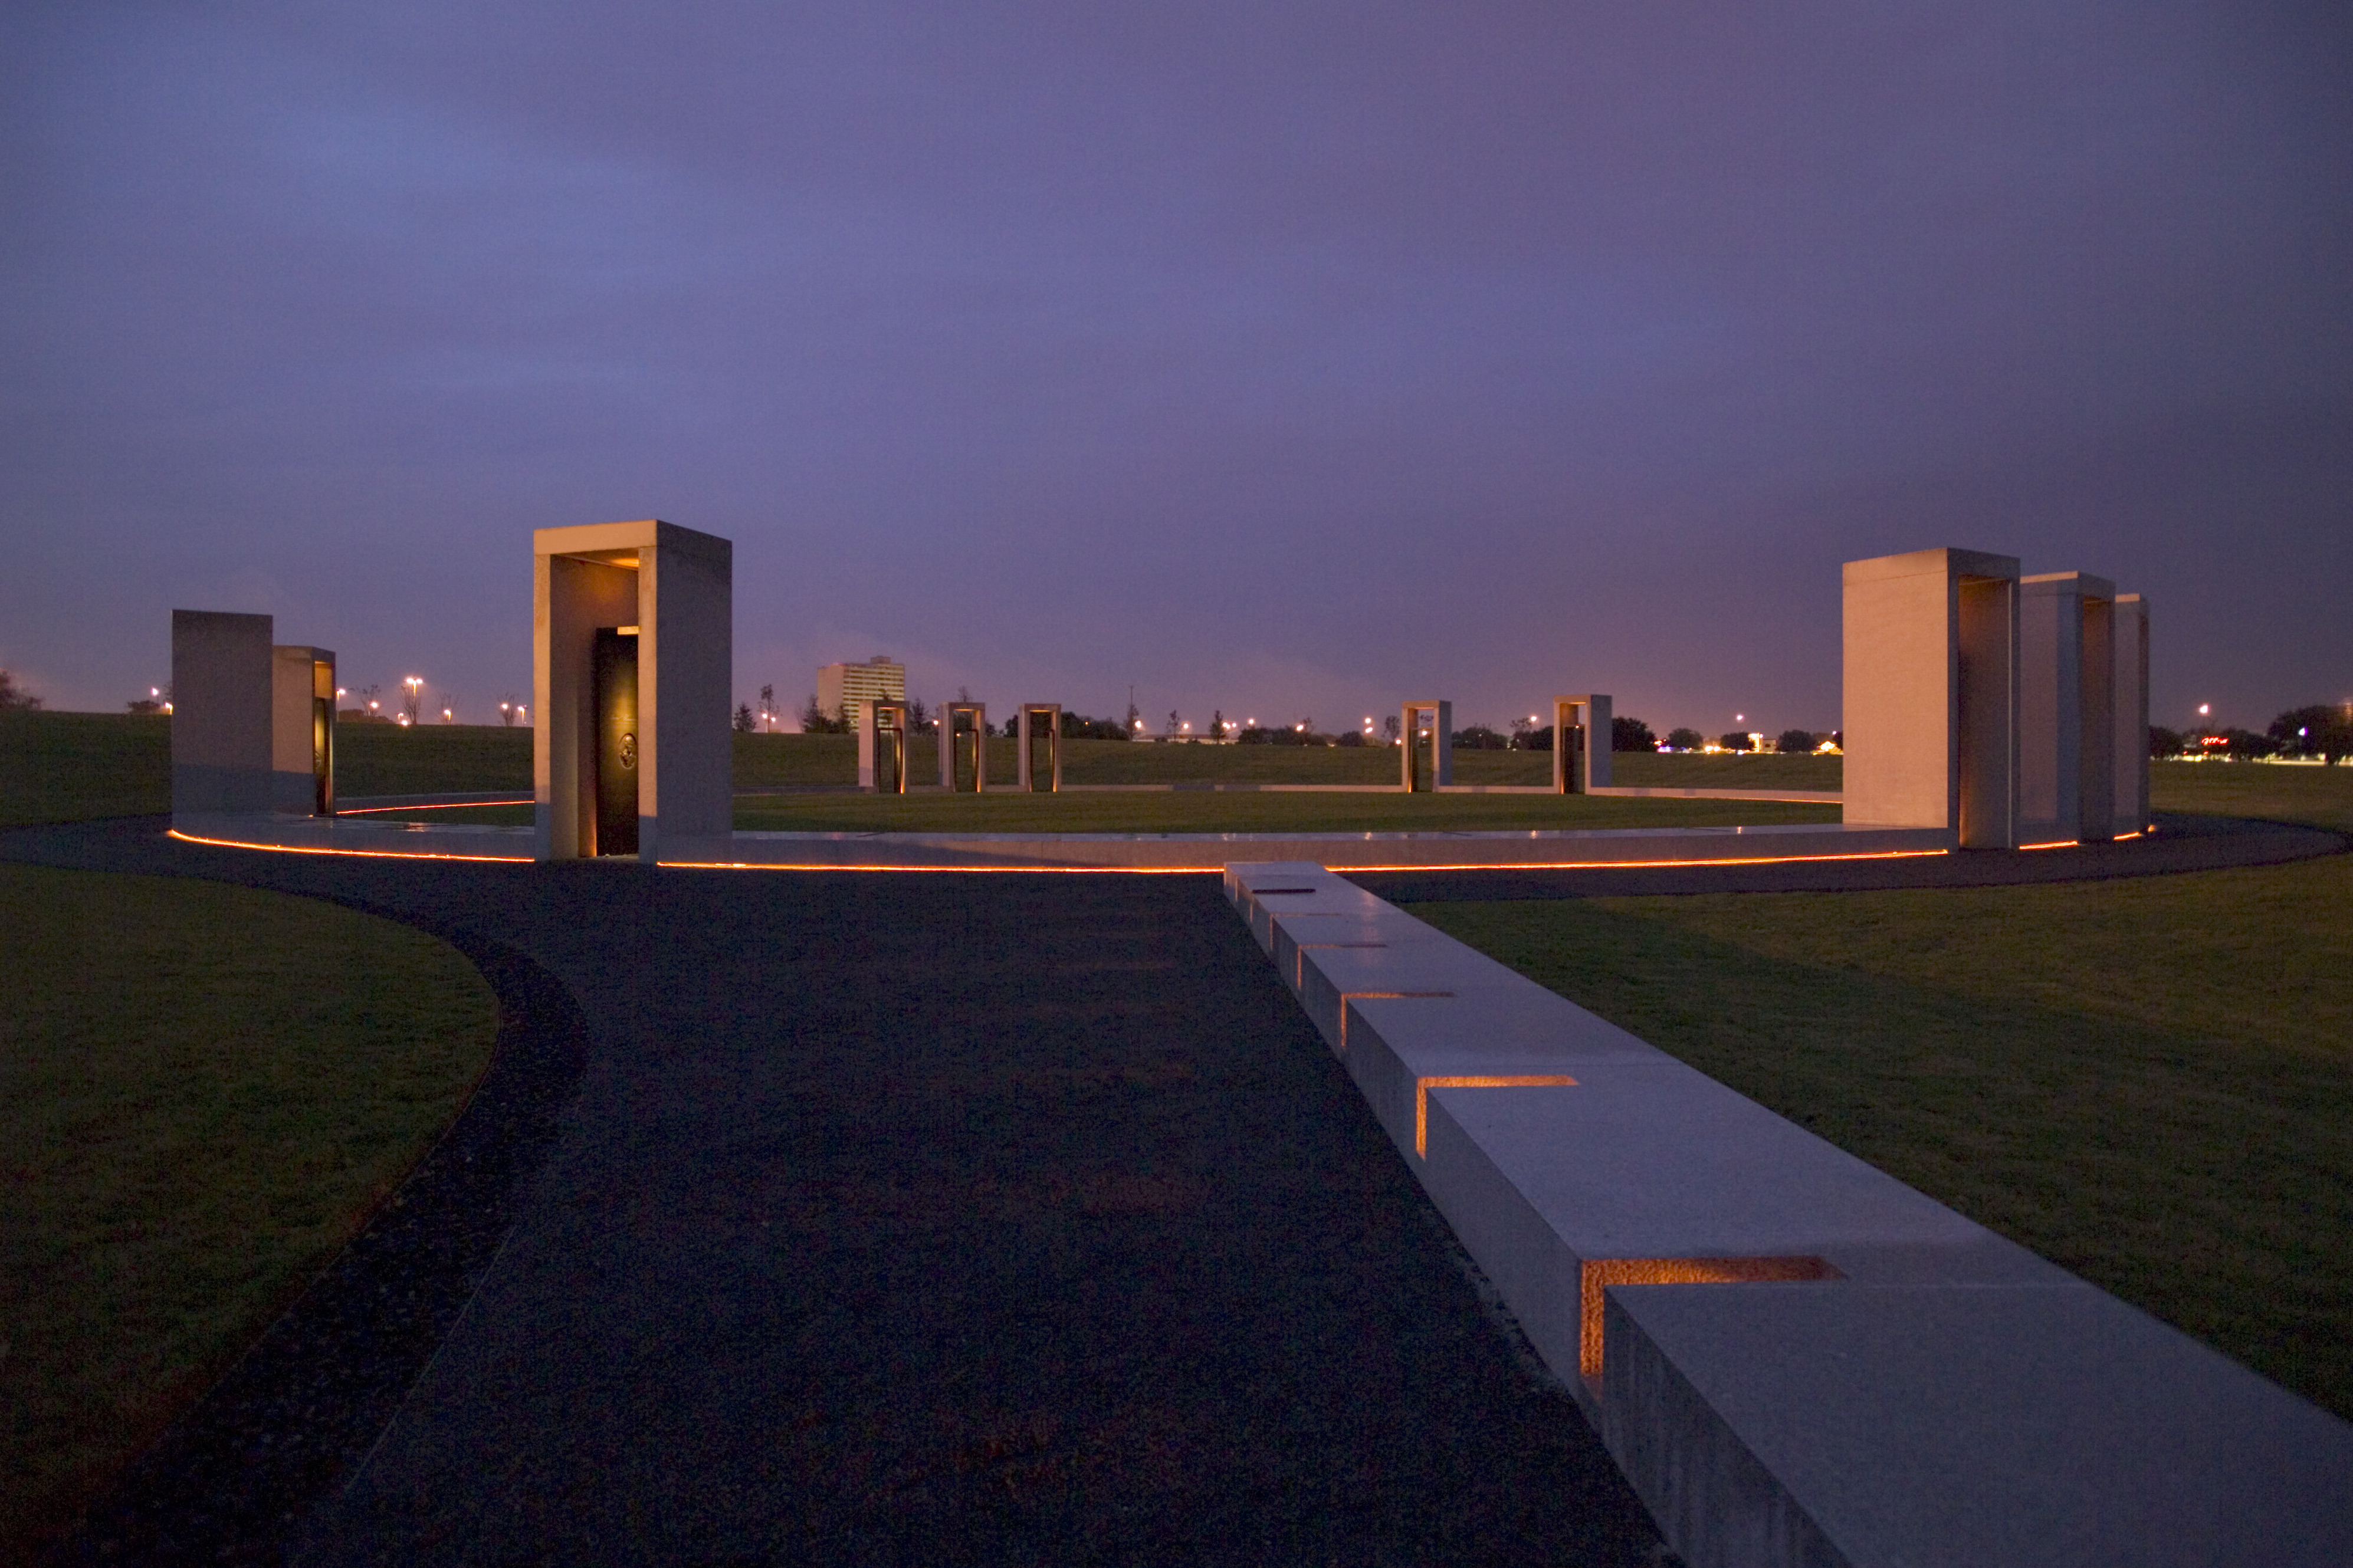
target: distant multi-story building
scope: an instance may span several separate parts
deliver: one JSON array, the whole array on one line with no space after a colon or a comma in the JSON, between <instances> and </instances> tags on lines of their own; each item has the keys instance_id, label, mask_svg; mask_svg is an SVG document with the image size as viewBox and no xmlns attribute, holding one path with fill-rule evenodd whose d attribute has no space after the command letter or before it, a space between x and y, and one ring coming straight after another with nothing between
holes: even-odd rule
<instances>
[{"instance_id":1,"label":"distant multi-story building","mask_svg":"<svg viewBox=\"0 0 2353 1568\"><path fill-rule=\"evenodd\" d=\"M846 718L854 731L861 722L865 702L875 700L904 701L906 694L904 666L880 654L864 663L833 663L821 668L818 674L817 705L825 715Z\"/></svg>"}]
</instances>

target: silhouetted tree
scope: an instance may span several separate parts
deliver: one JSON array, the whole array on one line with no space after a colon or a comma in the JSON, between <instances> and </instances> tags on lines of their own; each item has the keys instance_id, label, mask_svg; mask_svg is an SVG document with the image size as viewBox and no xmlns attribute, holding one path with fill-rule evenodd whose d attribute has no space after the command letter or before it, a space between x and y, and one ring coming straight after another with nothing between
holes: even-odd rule
<instances>
[{"instance_id":1,"label":"silhouetted tree","mask_svg":"<svg viewBox=\"0 0 2353 1568\"><path fill-rule=\"evenodd\" d=\"M42 699L31 693L20 685L11 672L0 668L0 710L15 710L23 711L37 710L43 706Z\"/></svg>"},{"instance_id":2,"label":"silhouetted tree","mask_svg":"<svg viewBox=\"0 0 2353 1568\"><path fill-rule=\"evenodd\" d=\"M1508 749L1508 742L1504 736L1486 725L1472 725L1453 732L1453 745L1459 750L1497 751Z\"/></svg>"},{"instance_id":3,"label":"silhouetted tree","mask_svg":"<svg viewBox=\"0 0 2353 1568\"><path fill-rule=\"evenodd\" d=\"M750 733L754 731L757 726L757 720L749 703L739 703L733 714L733 727L735 731L741 733Z\"/></svg>"},{"instance_id":4,"label":"silhouetted tree","mask_svg":"<svg viewBox=\"0 0 2353 1568\"><path fill-rule=\"evenodd\" d=\"M1677 750L1698 750L1705 745L1705 739L1698 731L1686 727L1677 727L1670 731L1666 739L1666 746Z\"/></svg>"},{"instance_id":5,"label":"silhouetted tree","mask_svg":"<svg viewBox=\"0 0 2353 1568\"><path fill-rule=\"evenodd\" d=\"M1614 716L1612 721L1611 750L1621 752L1655 751L1657 745L1655 734L1646 722L1630 716Z\"/></svg>"},{"instance_id":6,"label":"silhouetted tree","mask_svg":"<svg viewBox=\"0 0 2353 1568\"><path fill-rule=\"evenodd\" d=\"M1781 732L1776 742L1777 750L1784 753L1810 753L1815 750L1817 743L1811 732L1793 728Z\"/></svg>"},{"instance_id":7,"label":"silhouetted tree","mask_svg":"<svg viewBox=\"0 0 2353 1568\"><path fill-rule=\"evenodd\" d=\"M2270 725L2267 733L2284 754L2323 757L2333 766L2340 757L2353 752L2353 703L2340 707L2312 705L2283 712Z\"/></svg>"},{"instance_id":8,"label":"silhouetted tree","mask_svg":"<svg viewBox=\"0 0 2353 1568\"><path fill-rule=\"evenodd\" d=\"M800 715L801 727L804 733L849 733L852 727L844 713L839 709L829 714L820 708L815 694L810 693Z\"/></svg>"},{"instance_id":9,"label":"silhouetted tree","mask_svg":"<svg viewBox=\"0 0 2353 1568\"><path fill-rule=\"evenodd\" d=\"M1718 738L1717 744L1729 751L1745 752L1750 747L1748 733L1740 731L1725 732Z\"/></svg>"}]
</instances>

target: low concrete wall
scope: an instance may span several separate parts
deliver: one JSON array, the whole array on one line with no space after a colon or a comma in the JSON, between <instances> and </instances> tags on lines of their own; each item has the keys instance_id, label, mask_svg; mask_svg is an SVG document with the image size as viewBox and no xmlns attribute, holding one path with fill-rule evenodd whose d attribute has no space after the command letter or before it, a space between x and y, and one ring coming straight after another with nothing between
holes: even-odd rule
<instances>
[{"instance_id":1,"label":"low concrete wall","mask_svg":"<svg viewBox=\"0 0 2353 1568\"><path fill-rule=\"evenodd\" d=\"M1677 1552L1694 1568L1736 1564L2353 1563L2353 1428L1331 873L1304 863L1228 867L1227 892L1425 1189L1556 1373L1573 1391Z\"/></svg>"}]
</instances>

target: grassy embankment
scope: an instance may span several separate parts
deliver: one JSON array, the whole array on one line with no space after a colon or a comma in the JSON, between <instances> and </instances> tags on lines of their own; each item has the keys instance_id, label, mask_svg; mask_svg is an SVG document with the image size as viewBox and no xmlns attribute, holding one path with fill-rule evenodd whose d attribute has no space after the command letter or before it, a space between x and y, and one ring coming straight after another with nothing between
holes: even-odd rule
<instances>
[{"instance_id":1,"label":"grassy embankment","mask_svg":"<svg viewBox=\"0 0 2353 1568\"><path fill-rule=\"evenodd\" d=\"M9 976L0 1027L0 1563L27 1559L244 1348L333 1254L449 1121L490 1058L497 1018L491 990L456 950L410 929L311 900L197 882L0 864L0 969ZM165 722L94 714L0 715L0 826L159 811L168 807Z\"/></svg>"},{"instance_id":2,"label":"grassy embankment","mask_svg":"<svg viewBox=\"0 0 2353 1568\"><path fill-rule=\"evenodd\" d=\"M1414 912L1935 1196L2342 1414L2353 1417L2353 855L2311 862L2134 880L1999 889L1417 905ZM2163 763L2155 769L2158 808L2310 822L2353 832L2353 770Z\"/></svg>"}]
</instances>

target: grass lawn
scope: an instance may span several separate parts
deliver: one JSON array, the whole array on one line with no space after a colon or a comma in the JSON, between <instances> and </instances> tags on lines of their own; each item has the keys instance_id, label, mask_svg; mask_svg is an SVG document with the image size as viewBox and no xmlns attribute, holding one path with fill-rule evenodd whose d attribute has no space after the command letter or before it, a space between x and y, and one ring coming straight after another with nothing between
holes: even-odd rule
<instances>
[{"instance_id":1,"label":"grass lawn","mask_svg":"<svg viewBox=\"0 0 2353 1568\"><path fill-rule=\"evenodd\" d=\"M157 814L170 811L169 718L155 716L11 711L0 714L0 827L107 816Z\"/></svg>"},{"instance_id":2,"label":"grass lawn","mask_svg":"<svg viewBox=\"0 0 2353 1568\"><path fill-rule=\"evenodd\" d=\"M1128 784L1205 782L1394 784L1400 775L1397 752L1385 747L1218 746L1076 740L1064 742L1065 784ZM1613 756L1613 783L1628 786L1837 790L1841 760L1834 756L1724 756L1618 753ZM849 735L737 735L733 779L739 789L814 784L851 785L856 776L856 740ZM1546 784L1551 775L1549 752L1457 751L1454 759L1456 783L1474 784ZM991 783L1007 786L1018 774L1017 742L994 736L988 744ZM936 781L936 741L920 736L913 750L916 781Z\"/></svg>"},{"instance_id":3,"label":"grass lawn","mask_svg":"<svg viewBox=\"0 0 2353 1568\"><path fill-rule=\"evenodd\" d=\"M737 797L735 825L745 830L1041 832L1343 832L1710 826L1839 820L1838 807L1803 804L1571 796L1172 793L951 795L936 793L899 796L806 795Z\"/></svg>"},{"instance_id":4,"label":"grass lawn","mask_svg":"<svg viewBox=\"0 0 2353 1568\"><path fill-rule=\"evenodd\" d=\"M1905 1180L2342 1414L2353 1417L2353 855L2313 862L2136 880L1982 889L1422 904L1414 912ZM2153 787L2160 807L2353 826L2353 770L2160 763Z\"/></svg>"},{"instance_id":5,"label":"grass lawn","mask_svg":"<svg viewBox=\"0 0 2353 1568\"><path fill-rule=\"evenodd\" d=\"M0 713L0 827L109 816L159 814L170 810L169 719L108 714ZM346 722L338 726L337 789L341 797L509 789L528 794L532 786L532 731L483 726L397 725ZM1397 753L1386 748L1164 745L1096 741L1066 742L1065 784L1280 783L1380 785L1398 782ZM1750 757L1618 753L1612 761L1618 784L1651 787L1834 790L1841 786L1839 757L1765 755ZM855 784L854 736L734 734L733 782L742 791ZM1543 784L1550 778L1547 753L1457 752L1457 781L1475 784ZM1743 808L1729 816L1629 816L1624 823L1672 820L1679 824L1825 820L1819 813L1791 816ZM996 736L990 740L990 778L1003 791L1016 776L1016 742ZM1257 831L1245 826L1163 828L1147 805L1110 830ZM1548 809L1540 803L1529 807L1473 806L1461 826L1491 825L1498 809L1517 816ZM935 751L923 737L916 748L918 782L936 777ZM437 815L429 820L528 821L496 810L465 816ZM1295 814L1265 818L1280 829L1295 825ZM785 826L739 816L742 827ZM1541 826L1550 820L1530 816L1511 826ZM1171 821L1218 820L1187 816L1187 805ZM1334 830L1372 830L1354 824Z\"/></svg>"},{"instance_id":6,"label":"grass lawn","mask_svg":"<svg viewBox=\"0 0 2353 1568\"><path fill-rule=\"evenodd\" d=\"M0 864L0 971L9 977L0 1020L0 1563L25 1560L221 1371L324 1264L446 1126L489 1060L496 1028L495 998L456 950L408 928L311 900L204 883ZM164 721L37 713L0 717L0 826L168 809Z\"/></svg>"}]
</instances>

